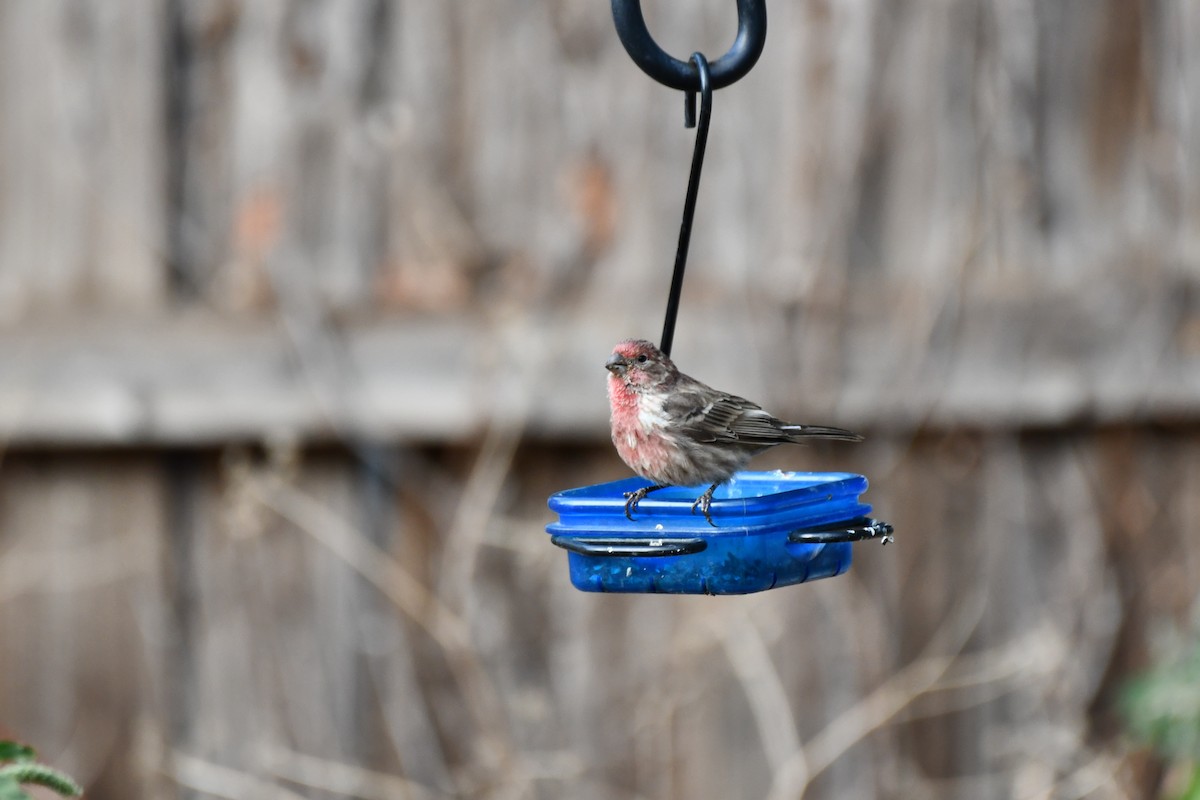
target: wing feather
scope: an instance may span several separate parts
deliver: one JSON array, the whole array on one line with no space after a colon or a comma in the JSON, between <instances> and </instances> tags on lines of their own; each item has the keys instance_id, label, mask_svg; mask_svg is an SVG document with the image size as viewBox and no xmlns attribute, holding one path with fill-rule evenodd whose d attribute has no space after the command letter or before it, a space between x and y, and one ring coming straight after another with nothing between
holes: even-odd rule
<instances>
[{"instance_id":1,"label":"wing feather","mask_svg":"<svg viewBox=\"0 0 1200 800\"><path fill-rule=\"evenodd\" d=\"M787 440L788 436L783 430L783 423L749 400L729 394L694 391L680 391L672 394L664 403L664 411L669 418L677 421L676 430L700 442L737 444L760 446L779 443Z\"/></svg>"},{"instance_id":2,"label":"wing feather","mask_svg":"<svg viewBox=\"0 0 1200 800\"><path fill-rule=\"evenodd\" d=\"M855 441L862 439L857 434L838 428L787 423L770 414L757 404L739 396L714 391L692 380L695 386L681 385L663 402L664 417L673 421L674 430L699 442L758 448L789 442L798 442L808 438L831 438Z\"/></svg>"}]
</instances>

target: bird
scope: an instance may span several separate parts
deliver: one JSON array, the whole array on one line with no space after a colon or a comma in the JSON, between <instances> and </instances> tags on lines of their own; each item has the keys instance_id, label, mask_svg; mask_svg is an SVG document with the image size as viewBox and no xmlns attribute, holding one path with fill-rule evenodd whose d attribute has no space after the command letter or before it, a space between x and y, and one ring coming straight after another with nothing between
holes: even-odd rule
<instances>
[{"instance_id":1,"label":"bird","mask_svg":"<svg viewBox=\"0 0 1200 800\"><path fill-rule=\"evenodd\" d=\"M859 442L863 437L848 430L829 426L796 424L781 420L750 400L717 390L680 371L670 358L649 340L627 339L619 342L606 362L612 442L625 465L652 484L624 494L626 517L633 522L638 503L652 492L672 486L711 485L692 505L692 514L699 508L710 525L717 527L709 513L714 491L758 454L774 446L817 438Z\"/></svg>"}]
</instances>

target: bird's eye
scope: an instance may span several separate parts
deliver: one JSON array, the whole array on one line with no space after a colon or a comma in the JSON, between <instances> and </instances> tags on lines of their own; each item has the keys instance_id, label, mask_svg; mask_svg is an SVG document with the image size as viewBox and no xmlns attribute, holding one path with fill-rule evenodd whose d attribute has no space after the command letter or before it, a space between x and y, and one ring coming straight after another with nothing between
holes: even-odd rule
<instances>
[{"instance_id":1,"label":"bird's eye","mask_svg":"<svg viewBox=\"0 0 1200 800\"><path fill-rule=\"evenodd\" d=\"M647 362L648 358L645 354L641 354L636 358L637 362L643 364Z\"/></svg>"}]
</instances>

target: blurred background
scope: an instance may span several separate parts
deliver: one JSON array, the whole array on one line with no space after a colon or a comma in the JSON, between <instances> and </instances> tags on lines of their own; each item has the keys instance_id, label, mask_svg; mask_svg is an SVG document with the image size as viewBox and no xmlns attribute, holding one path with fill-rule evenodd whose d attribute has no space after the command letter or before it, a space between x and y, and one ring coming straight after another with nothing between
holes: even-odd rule
<instances>
[{"instance_id":1,"label":"blurred background","mask_svg":"<svg viewBox=\"0 0 1200 800\"><path fill-rule=\"evenodd\" d=\"M770 2L767 50L748 78L718 93L673 355L686 372L799 420L858 429L868 441L776 450L754 467L862 472L872 480L867 499L897 530L895 546L859 545L848 576L744 597L607 596L578 593L544 531L552 491L628 476L608 441L603 363L617 339L659 336L693 138L682 124L682 96L647 79L622 51L603 0L161 0L11 0L0 7L0 738L20 738L87 786L89 798L1139 798L1179 796L1200 753L1137 737L1129 716L1198 712L1194 684L1124 713L1127 681L1194 648L1200 602L1200 6L1189 0L793 0ZM733 0L646 1L649 27L668 52L723 54L737 30Z\"/></svg>"}]
</instances>

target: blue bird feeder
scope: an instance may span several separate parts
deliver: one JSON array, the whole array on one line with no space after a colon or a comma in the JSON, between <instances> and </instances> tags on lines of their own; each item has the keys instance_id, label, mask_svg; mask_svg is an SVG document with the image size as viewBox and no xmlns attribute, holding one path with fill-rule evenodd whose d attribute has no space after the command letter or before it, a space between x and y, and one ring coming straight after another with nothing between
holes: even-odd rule
<instances>
[{"instance_id":1,"label":"blue bird feeder","mask_svg":"<svg viewBox=\"0 0 1200 800\"><path fill-rule=\"evenodd\" d=\"M848 473L762 472L744 471L717 489L710 510L715 528L691 508L702 487L668 487L642 499L631 522L625 515L625 494L648 484L643 478L632 478L559 492L551 497L548 505L560 518L546 527L552 543L567 550L572 584L582 591L689 594L745 594L843 574L851 565L851 542L877 538L891 542L892 526L869 518L871 507L858 499L867 488L866 477Z\"/></svg>"}]
</instances>

